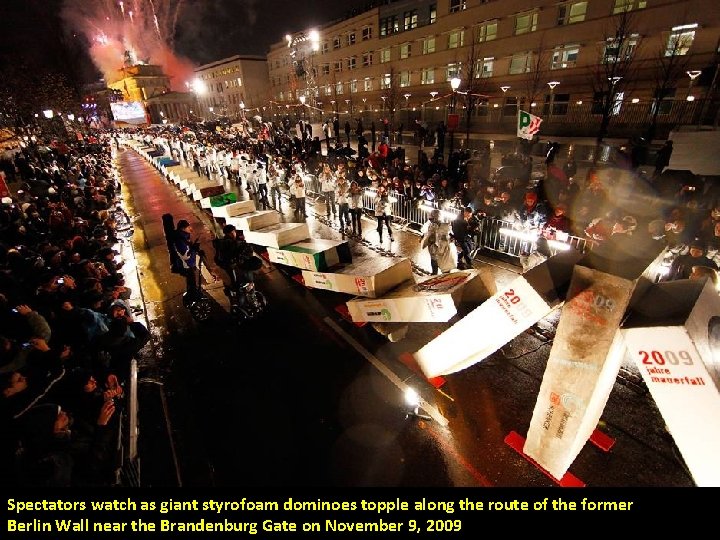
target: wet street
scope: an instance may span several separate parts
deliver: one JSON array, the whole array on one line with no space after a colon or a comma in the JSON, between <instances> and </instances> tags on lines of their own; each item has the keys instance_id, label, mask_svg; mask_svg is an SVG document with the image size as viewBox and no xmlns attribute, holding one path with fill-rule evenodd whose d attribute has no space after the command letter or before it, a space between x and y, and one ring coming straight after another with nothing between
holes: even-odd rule
<instances>
[{"instance_id":1,"label":"wet street","mask_svg":"<svg viewBox=\"0 0 720 540\"><path fill-rule=\"evenodd\" d=\"M268 311L259 319L239 326L231 319L221 285L210 283L209 290L214 302L212 319L196 324L182 304L183 278L170 272L161 216L167 212L191 222L206 251L212 255L211 238L217 227L209 213L203 211L133 150L123 149L117 156L129 213L135 217L134 247L152 342L143 352L140 376L140 451L143 486L456 486L541 487L556 484L505 443L511 433L526 436L559 315L558 310L481 363L448 377L438 389L410 363L409 356L453 323L410 323L406 338L392 343L370 325L360 327L342 317L335 308L350 299L349 295L307 288L292 277L300 271L266 262L255 283L268 299ZM588 486L693 486L650 395L630 366L621 370L598 429L615 443L608 452L588 442L569 471ZM430 270L428 254L420 250L417 234L396 230L394 244L387 241L380 252L373 220L363 220L365 243L348 240L354 254L410 257L417 272ZM313 238L341 239L337 223L330 225L311 211L307 221ZM517 276L520 269L504 263L477 258L476 265L490 267L499 287ZM415 417L403 398L406 387L414 388L429 405L418 412L430 419ZM476 339L483 339L483 329L478 327ZM463 313L477 306L462 306Z\"/></svg>"}]
</instances>

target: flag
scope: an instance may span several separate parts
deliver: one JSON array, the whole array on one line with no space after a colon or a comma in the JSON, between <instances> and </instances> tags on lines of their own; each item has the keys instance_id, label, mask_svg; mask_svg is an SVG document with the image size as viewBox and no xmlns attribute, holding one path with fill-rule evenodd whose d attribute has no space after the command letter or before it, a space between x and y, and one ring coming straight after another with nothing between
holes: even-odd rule
<instances>
[{"instance_id":1,"label":"flag","mask_svg":"<svg viewBox=\"0 0 720 540\"><path fill-rule=\"evenodd\" d=\"M525 139L532 140L535 134L539 132L541 122L543 121L540 117L536 116L519 109L518 113L517 136Z\"/></svg>"}]
</instances>

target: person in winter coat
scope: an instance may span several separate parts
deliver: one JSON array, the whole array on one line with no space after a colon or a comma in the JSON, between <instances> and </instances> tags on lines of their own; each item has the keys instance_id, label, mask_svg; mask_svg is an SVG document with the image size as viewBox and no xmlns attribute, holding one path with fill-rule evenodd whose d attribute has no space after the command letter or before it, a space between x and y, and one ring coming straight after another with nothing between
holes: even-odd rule
<instances>
[{"instance_id":1,"label":"person in winter coat","mask_svg":"<svg viewBox=\"0 0 720 540\"><path fill-rule=\"evenodd\" d=\"M318 177L321 187L321 191L326 203L326 216L329 220L331 213L334 219L336 216L336 206L335 202L336 188L336 179L331 169L329 164L325 163L321 172Z\"/></svg>"},{"instance_id":2,"label":"person in winter coat","mask_svg":"<svg viewBox=\"0 0 720 540\"><path fill-rule=\"evenodd\" d=\"M348 197L350 217L351 215L352 233L353 236L358 235L362 233L361 219L363 208L362 196L363 194L363 189L357 181L351 181L349 188L349 195Z\"/></svg>"},{"instance_id":3,"label":"person in winter coat","mask_svg":"<svg viewBox=\"0 0 720 540\"><path fill-rule=\"evenodd\" d=\"M306 199L305 185L303 179L298 175L296 175L290 185L290 194L295 200L295 219L300 220L306 218L305 197Z\"/></svg>"},{"instance_id":4,"label":"person in winter coat","mask_svg":"<svg viewBox=\"0 0 720 540\"><path fill-rule=\"evenodd\" d=\"M349 207L350 191L350 187L345 177L341 175L338 179L335 193L339 211L339 216L340 230L343 234L349 232L350 228L350 212Z\"/></svg>"},{"instance_id":5,"label":"person in winter coat","mask_svg":"<svg viewBox=\"0 0 720 540\"><path fill-rule=\"evenodd\" d=\"M454 249L451 249L450 231L450 224L441 222L440 219L440 212L437 208L431 211L428 221L423 225L423 235L421 241L421 247L428 250L430 256L432 275L436 274L440 272L448 272L457 266L455 260Z\"/></svg>"},{"instance_id":6,"label":"person in winter coat","mask_svg":"<svg viewBox=\"0 0 720 540\"><path fill-rule=\"evenodd\" d=\"M375 215L378 223L377 227L377 231L379 235L379 242L382 242L383 238L383 224L387 227L390 243L394 241L390 224L392 217L392 205L389 200L387 189L383 186L378 187L374 203Z\"/></svg>"}]
</instances>

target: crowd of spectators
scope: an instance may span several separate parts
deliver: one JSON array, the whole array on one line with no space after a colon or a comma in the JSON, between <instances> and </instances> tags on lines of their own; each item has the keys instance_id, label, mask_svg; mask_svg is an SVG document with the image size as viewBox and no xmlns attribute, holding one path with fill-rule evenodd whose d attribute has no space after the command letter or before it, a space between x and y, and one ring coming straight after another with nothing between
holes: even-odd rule
<instances>
[{"instance_id":1,"label":"crowd of spectators","mask_svg":"<svg viewBox=\"0 0 720 540\"><path fill-rule=\"evenodd\" d=\"M705 266L716 269L720 263L720 225L720 202L713 179L675 174L664 165L650 177L619 152L617 161L598 167L591 166L579 173L574 154L558 143L548 142L543 161L533 160L529 145L502 157L501 168L491 170L489 148L453 151L446 166L443 153L432 147L420 148L417 160L407 160L402 146L391 148L387 125L378 133L379 145L368 151L362 127L342 133L328 120L322 130L328 150L324 154L309 124L301 122L295 127L287 120L276 125L266 124L257 132L211 132L173 128L155 134L177 158L192 161L204 156L209 175L214 172L232 179L253 194L261 207L281 209L281 193L288 193L296 208L295 218L304 219L308 175L318 179L317 190L326 202L326 218L341 219L341 229L351 235L361 232L354 222L355 203L349 193L376 187L378 195L371 211L378 219L378 239L382 239L384 224L395 215L408 216L417 205L452 210L460 217L471 217L482 225L483 221L504 221L519 229L536 231L543 238L565 240L569 235L584 240L589 246L598 245L617 233L660 242L667 248L669 264L664 279L677 279L691 272L679 269L692 243L702 246ZM478 248L483 241L478 231L483 227L472 226L472 247L463 239L455 238L458 250L466 261L469 247ZM339 201L347 205L354 227L348 227L347 213L339 211ZM393 205L380 198L380 194L396 199ZM358 153L350 148L350 142L357 140Z\"/></svg>"},{"instance_id":2,"label":"crowd of spectators","mask_svg":"<svg viewBox=\"0 0 720 540\"><path fill-rule=\"evenodd\" d=\"M0 213L0 411L2 426L0 484L24 486L64 486L107 485L113 482L120 425L127 399L126 385L132 357L150 340L147 327L133 318L142 310L127 303L132 293L125 285L120 257L115 247L132 233L132 223L119 202L120 184L112 164L109 136L89 144L83 142L45 146L41 141L6 152L0 161L0 169L11 194L3 196Z\"/></svg>"}]
</instances>

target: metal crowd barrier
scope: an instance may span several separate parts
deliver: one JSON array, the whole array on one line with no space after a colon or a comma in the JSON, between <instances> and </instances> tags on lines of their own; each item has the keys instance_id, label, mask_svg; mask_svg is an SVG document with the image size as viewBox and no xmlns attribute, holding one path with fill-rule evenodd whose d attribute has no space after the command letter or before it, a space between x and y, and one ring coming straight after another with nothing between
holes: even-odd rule
<instances>
[{"instance_id":1,"label":"metal crowd barrier","mask_svg":"<svg viewBox=\"0 0 720 540\"><path fill-rule=\"evenodd\" d=\"M517 228L517 223L492 217L482 217L480 221L480 226L476 241L477 248L515 258L535 250L539 231ZM451 221L457 218L461 211L448 200L429 201L421 199L414 200L394 191L390 191L389 201L392 205L393 221L404 229L419 232L423 224L427 221L429 212L434 209L440 209L443 221ZM584 252L592 248L592 241L584 238L556 232L555 237L549 239L549 245L552 252L570 249L576 249ZM364 212L374 215L374 201L377 191L375 187L366 187L363 192L362 201Z\"/></svg>"}]
</instances>

